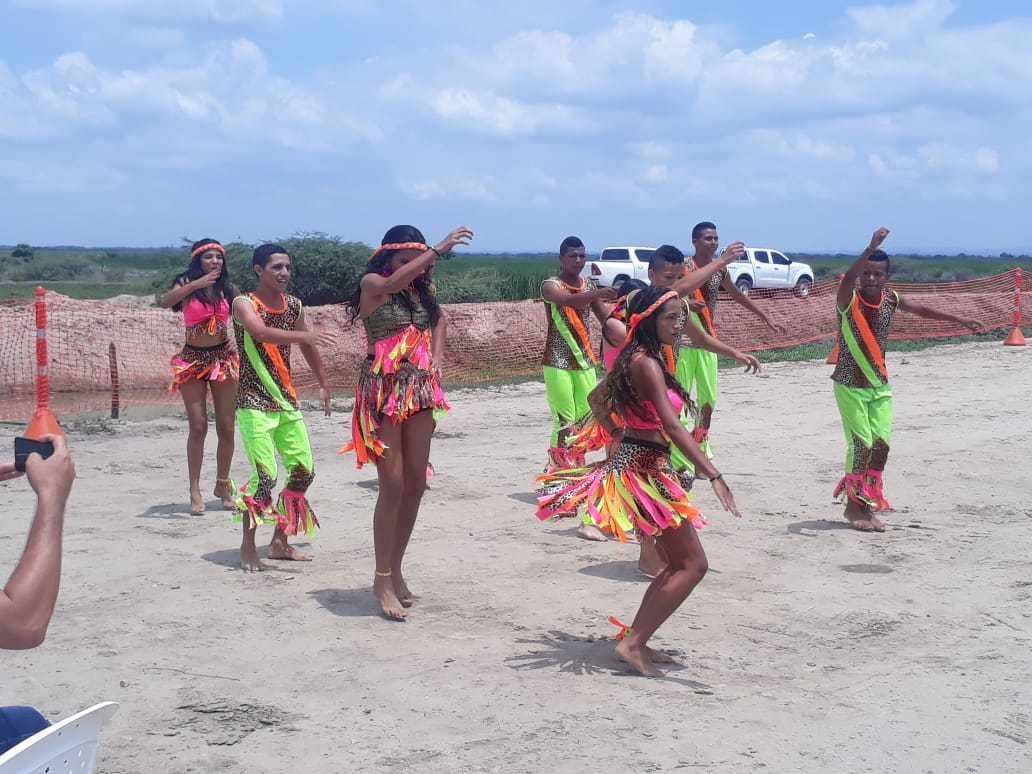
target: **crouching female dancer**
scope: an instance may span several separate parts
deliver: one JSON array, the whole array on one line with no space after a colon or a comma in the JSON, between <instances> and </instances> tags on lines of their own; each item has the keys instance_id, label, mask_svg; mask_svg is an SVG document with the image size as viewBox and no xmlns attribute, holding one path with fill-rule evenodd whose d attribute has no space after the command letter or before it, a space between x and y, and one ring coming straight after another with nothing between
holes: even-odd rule
<instances>
[{"instance_id":1,"label":"crouching female dancer","mask_svg":"<svg viewBox=\"0 0 1032 774\"><path fill-rule=\"evenodd\" d=\"M341 451L355 451L359 468L368 461L377 464L378 495L373 518L375 569L373 592L386 619L403 620L414 599L400 571L426 486L429 453L436 413L449 410L440 382L440 368L444 351L445 317L438 304L429 278L437 258L457 245L467 245L474 234L466 227L457 228L435 246L429 246L418 228L402 225L388 229L379 248L374 252L351 300L352 316L362 320L367 336L367 359L357 389L352 426L352 440Z\"/></svg>"},{"instance_id":2,"label":"crouching female dancer","mask_svg":"<svg viewBox=\"0 0 1032 774\"><path fill-rule=\"evenodd\" d=\"M677 292L652 286L628 297L627 342L604 381L590 394L589 401L596 418L608 432L621 440L620 446L606 461L584 468L540 476L538 518L574 517L583 505L598 526L624 541L628 531L638 530L656 539L668 562L648 588L631 626L622 626L616 649L617 656L645 676L661 676L654 663L670 663L672 659L646 645L655 631L681 605L706 573L709 565L695 529L689 522L697 512L670 465L670 445L676 446L711 483L721 505L736 516L741 516L726 482L679 420L680 409L692 402L665 365L664 345L676 346L681 332L682 305ZM611 414L615 413L623 426L622 432Z\"/></svg>"}]
</instances>

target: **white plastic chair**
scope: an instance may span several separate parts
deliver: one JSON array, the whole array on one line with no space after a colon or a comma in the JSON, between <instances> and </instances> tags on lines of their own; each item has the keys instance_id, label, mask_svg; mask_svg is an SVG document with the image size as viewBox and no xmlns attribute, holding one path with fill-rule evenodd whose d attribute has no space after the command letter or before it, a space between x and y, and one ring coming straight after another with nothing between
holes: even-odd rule
<instances>
[{"instance_id":1,"label":"white plastic chair","mask_svg":"<svg viewBox=\"0 0 1032 774\"><path fill-rule=\"evenodd\" d=\"M106 700L44 729L9 750L0 756L0 774L93 774L101 727L107 723L118 709L119 703Z\"/></svg>"}]
</instances>

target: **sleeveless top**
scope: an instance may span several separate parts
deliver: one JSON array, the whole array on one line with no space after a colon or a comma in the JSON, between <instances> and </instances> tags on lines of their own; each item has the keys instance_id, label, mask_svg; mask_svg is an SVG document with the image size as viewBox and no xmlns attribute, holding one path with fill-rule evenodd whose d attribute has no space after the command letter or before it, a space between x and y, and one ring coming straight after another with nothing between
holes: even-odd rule
<instances>
[{"instance_id":1,"label":"sleeveless top","mask_svg":"<svg viewBox=\"0 0 1032 774\"><path fill-rule=\"evenodd\" d=\"M888 384L889 378L884 359L885 349L893 315L899 303L899 295L893 290L884 291L879 304L870 304L863 299L858 291L854 290L849 307L844 310L839 309L840 326L838 334L839 356L831 379L847 387L867 388Z\"/></svg>"},{"instance_id":2,"label":"sleeveless top","mask_svg":"<svg viewBox=\"0 0 1032 774\"><path fill-rule=\"evenodd\" d=\"M597 358L591 345L588 332L591 312L591 304L578 308L563 306L544 300L548 323L544 354L542 360L542 365L567 370L582 370L595 367ZM598 286L593 280L583 279L579 287L568 285L557 276L546 279L544 283L553 283L569 293L581 293L596 290Z\"/></svg>"},{"instance_id":3,"label":"sleeveless top","mask_svg":"<svg viewBox=\"0 0 1032 774\"><path fill-rule=\"evenodd\" d=\"M706 333L712 336L716 337L714 322L718 293L727 272L726 268L713 274L703 286L694 291L693 298L704 303L705 307L701 313L690 312ZM686 273L699 269L693 259L688 259L686 266ZM687 335L683 335L680 343L681 347L692 347L690 339ZM685 308L687 312L687 299L686 298Z\"/></svg>"},{"instance_id":4,"label":"sleeveless top","mask_svg":"<svg viewBox=\"0 0 1032 774\"><path fill-rule=\"evenodd\" d=\"M648 400L643 400L636 409L628 407L625 411L623 417L624 423L627 428L635 430L663 430L663 424L652 402ZM667 394L676 413L680 414L683 408L683 402L680 396L673 390L668 389Z\"/></svg>"},{"instance_id":5,"label":"sleeveless top","mask_svg":"<svg viewBox=\"0 0 1032 774\"><path fill-rule=\"evenodd\" d=\"M414 326L421 331L429 329L429 314L417 297L413 299L415 309L409 310L399 301L393 297L362 320L366 334L368 346L372 348L377 342L395 335L409 327Z\"/></svg>"},{"instance_id":6,"label":"sleeveless top","mask_svg":"<svg viewBox=\"0 0 1032 774\"><path fill-rule=\"evenodd\" d=\"M188 302L183 305L183 317L187 336L191 337L203 334L214 335L228 335L228 324L230 312L230 302L224 298L213 304L208 303L192 297Z\"/></svg>"},{"instance_id":7,"label":"sleeveless top","mask_svg":"<svg viewBox=\"0 0 1032 774\"><path fill-rule=\"evenodd\" d=\"M237 394L237 408L264 411L280 411L297 410L299 406L296 392L291 380L290 357L291 346L256 342L234 316L234 329L237 349L240 356L240 375ZM295 297L284 294L281 309L273 309L267 306L253 293L245 293L234 299L234 303L249 303L267 327L293 332L302 312L302 302Z\"/></svg>"}]
</instances>

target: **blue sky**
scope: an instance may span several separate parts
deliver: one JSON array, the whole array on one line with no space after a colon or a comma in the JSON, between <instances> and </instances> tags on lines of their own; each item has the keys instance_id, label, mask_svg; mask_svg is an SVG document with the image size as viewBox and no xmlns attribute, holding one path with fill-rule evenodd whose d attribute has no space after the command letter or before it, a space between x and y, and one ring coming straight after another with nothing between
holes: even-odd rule
<instances>
[{"instance_id":1,"label":"blue sky","mask_svg":"<svg viewBox=\"0 0 1032 774\"><path fill-rule=\"evenodd\" d=\"M593 251L610 244L690 244L690 228L700 219L717 222L722 239L803 251L859 250L880 224L894 229L889 246L897 250L968 252L1032 251L1026 213L1032 168L1032 10L1026 1L924 0L878 6L820 0L690 2L387 0L3 0L0 7L0 243L158 246L204 235L251 242L319 230L372 244L394 223L414 223L433 240L460 224L476 230L475 248L491 251L554 250L566 234L579 234Z\"/></svg>"}]
</instances>

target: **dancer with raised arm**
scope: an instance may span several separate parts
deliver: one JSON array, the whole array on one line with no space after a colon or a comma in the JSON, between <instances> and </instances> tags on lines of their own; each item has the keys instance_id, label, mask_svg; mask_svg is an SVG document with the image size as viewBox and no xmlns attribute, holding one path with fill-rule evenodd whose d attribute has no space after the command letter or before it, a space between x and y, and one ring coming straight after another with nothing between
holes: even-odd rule
<instances>
[{"instance_id":1,"label":"dancer with raised arm","mask_svg":"<svg viewBox=\"0 0 1032 774\"><path fill-rule=\"evenodd\" d=\"M330 396L318 348L332 345L335 340L333 333L308 329L301 300L286 293L292 270L291 258L284 247L264 243L253 251L252 267L257 277L256 291L238 296L232 303L237 347L242 356L240 381L237 397L237 421L252 470L249 482L239 492L237 519L242 521L241 569L252 572L266 569L256 553L255 535L258 524L276 525L267 555L269 559L307 561L312 558L288 543L288 537L301 531L310 536L319 524L306 496L315 475L314 458L292 379L290 360L291 345L298 345L318 382L320 400L326 417L331 413ZM278 477L277 451L286 469L286 482L274 507L271 494Z\"/></svg>"},{"instance_id":2,"label":"dancer with raised arm","mask_svg":"<svg viewBox=\"0 0 1032 774\"><path fill-rule=\"evenodd\" d=\"M205 439L208 431L207 394L210 388L214 407L217 438L215 495L226 509L235 508L229 476L234 450L234 417L239 364L238 354L230 345L229 319L231 302L238 292L230 278L225 259L225 248L217 240L206 238L195 242L191 247L191 259L187 270L174 279L171 288L161 297L160 306L183 312L186 342L182 350L172 358L173 379L169 389L182 395L188 421L187 460L191 514L199 515L205 511L205 502L200 490L200 479Z\"/></svg>"},{"instance_id":3,"label":"dancer with raised arm","mask_svg":"<svg viewBox=\"0 0 1032 774\"><path fill-rule=\"evenodd\" d=\"M403 621L414 598L402 573L402 565L426 487L429 454L436 413L449 410L439 377L444 352L446 319L436 299L430 279L436 260L456 246L469 244L474 233L466 227L457 228L435 245L428 245L422 233L410 224L389 228L371 259L351 299L351 319L361 319L367 336L367 363L358 383L352 423L352 439L341 451L355 451L358 467L374 462L377 468L378 494L373 516L375 567L373 591L385 618Z\"/></svg>"},{"instance_id":4,"label":"dancer with raised arm","mask_svg":"<svg viewBox=\"0 0 1032 774\"><path fill-rule=\"evenodd\" d=\"M644 676L662 675L654 664L673 660L668 656L647 646L650 638L662 623L682 604L707 571L709 565L695 529L688 523L698 511L690 504L691 496L682 488L670 464L671 443L695 463L697 470L709 479L719 502L736 516L740 514L726 482L680 421L680 411L692 402L667 368L663 347L676 345L681 332L682 306L677 291L653 287L629 295L627 342L602 383L591 393L590 402L595 417L613 437L620 437L620 447L606 460L589 467L541 475L539 481L541 494L537 515L541 520L574 516L584 506L596 525L624 541L628 531L638 530L657 539L668 562L648 588L631 626L621 625L616 654Z\"/></svg>"},{"instance_id":5,"label":"dancer with raised arm","mask_svg":"<svg viewBox=\"0 0 1032 774\"><path fill-rule=\"evenodd\" d=\"M928 307L885 287L892 271L890 257L879 248L890 232L884 226L875 231L868 245L841 278L836 299L839 318L838 344L839 356L832 376L834 392L846 438L845 474L836 487L833 496L845 498L845 518L859 531L885 532L886 526L874 513L891 508L883 493L883 475L888 456L893 414L893 398L884 356L894 314L898 310L926 318L954 322L978 333L985 329L979 321Z\"/></svg>"}]
</instances>

